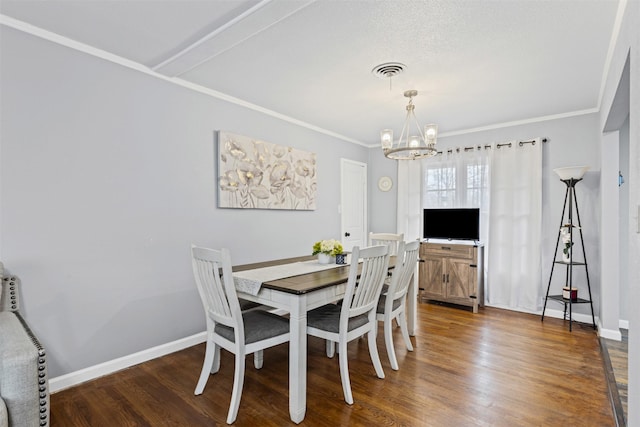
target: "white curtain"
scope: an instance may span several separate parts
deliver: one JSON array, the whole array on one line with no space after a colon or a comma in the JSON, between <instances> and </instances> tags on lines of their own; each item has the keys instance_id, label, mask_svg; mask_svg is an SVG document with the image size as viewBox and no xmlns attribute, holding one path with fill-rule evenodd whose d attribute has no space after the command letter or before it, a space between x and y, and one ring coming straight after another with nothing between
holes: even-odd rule
<instances>
[{"instance_id":1,"label":"white curtain","mask_svg":"<svg viewBox=\"0 0 640 427\"><path fill-rule=\"evenodd\" d=\"M455 149L448 153L421 161L422 170L417 172L411 164L417 162L400 162L398 170L398 232L415 229L416 225L421 229L421 212L424 207L479 207L481 212L480 239L485 248L485 298L488 305L527 311L540 311L543 292L541 277L542 169L542 144L539 138L533 143L510 143ZM415 206L418 199L423 199L419 206Z\"/></svg>"},{"instance_id":2,"label":"white curtain","mask_svg":"<svg viewBox=\"0 0 640 427\"><path fill-rule=\"evenodd\" d=\"M404 237L406 241L416 240L422 238L422 212L421 191L422 185L421 164L417 161L398 161L398 172L397 181L398 185L397 198L397 233L404 233ZM409 321L409 333L413 334L414 332L411 319L417 319L417 304L409 304L409 308L413 307L407 314ZM410 297L415 301L418 294L418 265L416 265L413 278L413 284Z\"/></svg>"},{"instance_id":3,"label":"white curtain","mask_svg":"<svg viewBox=\"0 0 640 427\"><path fill-rule=\"evenodd\" d=\"M542 144L539 138L532 144L521 144L513 141L510 146L495 146L491 149L490 172L490 189L489 230L487 242L487 282L485 287L487 304L536 312L541 309L542 290L541 273L542 192Z\"/></svg>"},{"instance_id":4,"label":"white curtain","mask_svg":"<svg viewBox=\"0 0 640 427\"><path fill-rule=\"evenodd\" d=\"M398 172L397 183L398 187L397 196L397 233L404 233L404 237L406 241L416 240L422 237L422 214L421 191L422 185L421 166L419 161L398 161Z\"/></svg>"}]
</instances>

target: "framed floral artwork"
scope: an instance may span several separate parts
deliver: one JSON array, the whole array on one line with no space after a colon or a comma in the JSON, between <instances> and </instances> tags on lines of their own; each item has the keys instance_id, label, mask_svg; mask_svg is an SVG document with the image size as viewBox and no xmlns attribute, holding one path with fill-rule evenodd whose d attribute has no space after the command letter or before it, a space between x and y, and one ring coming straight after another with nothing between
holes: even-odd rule
<instances>
[{"instance_id":1,"label":"framed floral artwork","mask_svg":"<svg viewBox=\"0 0 640 427\"><path fill-rule=\"evenodd\" d=\"M316 210L316 199L317 181L316 154L225 131L217 131L218 184L218 206L222 208L312 210Z\"/></svg>"}]
</instances>

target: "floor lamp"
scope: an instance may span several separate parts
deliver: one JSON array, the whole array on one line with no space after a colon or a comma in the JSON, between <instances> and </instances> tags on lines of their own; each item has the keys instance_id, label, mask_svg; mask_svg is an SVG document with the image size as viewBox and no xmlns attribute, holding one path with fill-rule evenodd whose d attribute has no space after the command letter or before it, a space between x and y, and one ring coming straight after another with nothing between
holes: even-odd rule
<instances>
[{"instance_id":1,"label":"floor lamp","mask_svg":"<svg viewBox=\"0 0 640 427\"><path fill-rule=\"evenodd\" d=\"M585 248L581 223L575 189L575 185L582 180L584 175L589 168L588 166L578 166L553 169L566 186L565 198L554 256L541 319L543 322L548 300L554 300L564 304L564 310L563 317L566 321L568 309L569 329L572 330L572 305L586 303L590 304L593 327L596 328ZM562 264L566 266L565 284L562 293L557 295L549 295L554 271L556 264ZM574 266L584 267L586 276L586 282L588 293L588 298L578 298L577 288L573 288L573 270ZM578 230L582 249L583 261L575 260L573 247L574 243L574 229ZM561 239L563 243L563 252L565 256L557 258L558 250ZM567 214L567 218L565 222L565 214Z\"/></svg>"}]
</instances>

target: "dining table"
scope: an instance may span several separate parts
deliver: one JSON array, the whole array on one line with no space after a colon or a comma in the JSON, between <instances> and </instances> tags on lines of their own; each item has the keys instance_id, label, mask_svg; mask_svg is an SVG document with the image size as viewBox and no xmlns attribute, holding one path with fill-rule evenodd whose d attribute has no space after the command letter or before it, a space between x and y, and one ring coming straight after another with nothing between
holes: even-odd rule
<instances>
[{"instance_id":1,"label":"dining table","mask_svg":"<svg viewBox=\"0 0 640 427\"><path fill-rule=\"evenodd\" d=\"M238 285L236 274L240 275L277 266L295 265L295 263L314 263L316 257L303 256L235 266L232 269L238 297L244 299L285 311L289 314L290 326L289 361L289 408L291 420L297 424L304 420L306 410L307 370L307 312L323 305L338 301L344 296L349 275L350 265L332 265L318 271L267 280L259 284L259 289L250 291ZM414 277L408 293L407 315L409 334L414 335L416 303L416 281ZM395 257L391 256L389 264L390 271L395 265Z\"/></svg>"}]
</instances>

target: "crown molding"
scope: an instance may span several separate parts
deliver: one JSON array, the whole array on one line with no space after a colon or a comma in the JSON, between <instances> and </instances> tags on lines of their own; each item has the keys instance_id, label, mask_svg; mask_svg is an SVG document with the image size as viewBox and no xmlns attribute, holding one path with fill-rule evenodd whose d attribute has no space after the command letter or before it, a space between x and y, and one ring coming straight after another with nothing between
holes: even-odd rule
<instances>
[{"instance_id":1,"label":"crown molding","mask_svg":"<svg viewBox=\"0 0 640 427\"><path fill-rule=\"evenodd\" d=\"M365 147L369 146L363 142L337 133L252 103L187 81L176 77L169 77L154 71L150 68L142 64L60 35L7 16L0 13L0 24L37 37L86 54L103 59L108 61L182 87L227 102L258 112L334 138Z\"/></svg>"},{"instance_id":2,"label":"crown molding","mask_svg":"<svg viewBox=\"0 0 640 427\"><path fill-rule=\"evenodd\" d=\"M380 144L369 144L334 132L295 118L266 108L215 90L192 83L180 78L163 75L144 65L139 63L43 29L19 20L0 14L0 24L52 42L111 62L196 92L258 112L301 127L347 142L368 148L378 148ZM588 109L526 119L501 123L438 134L440 138L469 134L509 127L596 113L600 112L600 104L598 106ZM609 64L612 50L617 38L623 13L626 0L622 0L616 20L616 30L612 39L606 64ZM603 89L607 73L605 68L599 103L601 102Z\"/></svg>"}]
</instances>

